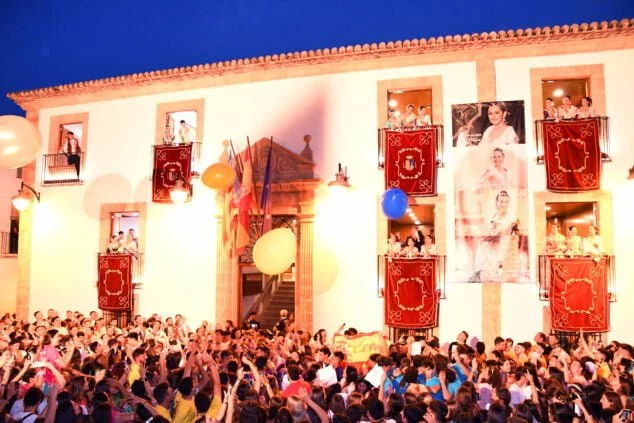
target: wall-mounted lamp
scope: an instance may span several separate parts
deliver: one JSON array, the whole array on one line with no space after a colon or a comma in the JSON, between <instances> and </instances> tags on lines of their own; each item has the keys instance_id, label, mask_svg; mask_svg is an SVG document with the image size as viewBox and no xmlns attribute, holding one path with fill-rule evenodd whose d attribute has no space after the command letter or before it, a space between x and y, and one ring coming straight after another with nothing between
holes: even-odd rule
<instances>
[{"instance_id":1,"label":"wall-mounted lamp","mask_svg":"<svg viewBox=\"0 0 634 423\"><path fill-rule=\"evenodd\" d=\"M633 167L629 169L628 181L629 180L634 180L634 165Z\"/></svg>"},{"instance_id":2,"label":"wall-mounted lamp","mask_svg":"<svg viewBox=\"0 0 634 423\"><path fill-rule=\"evenodd\" d=\"M342 168L341 162L338 165L338 172L334 175L336 176L335 180L328 183L328 187L341 187L348 188L352 185L348 182L349 177L347 175L347 168Z\"/></svg>"},{"instance_id":3,"label":"wall-mounted lamp","mask_svg":"<svg viewBox=\"0 0 634 423\"><path fill-rule=\"evenodd\" d=\"M181 204L185 203L190 193L189 189L186 185L185 181L181 179L175 180L175 184L169 191L172 202L176 204Z\"/></svg>"},{"instance_id":4,"label":"wall-mounted lamp","mask_svg":"<svg viewBox=\"0 0 634 423\"><path fill-rule=\"evenodd\" d=\"M35 191L32 187L22 182L19 190L18 195L12 197L11 201L14 207L20 212L26 210L30 204L32 200L31 195L30 197L26 191L25 193L25 188L32 192L34 197L40 202L40 193Z\"/></svg>"}]
</instances>

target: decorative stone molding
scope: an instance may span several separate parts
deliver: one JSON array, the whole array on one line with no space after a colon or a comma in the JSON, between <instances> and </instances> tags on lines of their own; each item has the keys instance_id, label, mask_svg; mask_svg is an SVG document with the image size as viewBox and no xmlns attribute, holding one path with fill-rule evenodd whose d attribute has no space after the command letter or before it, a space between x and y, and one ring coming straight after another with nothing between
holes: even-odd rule
<instances>
[{"instance_id":1,"label":"decorative stone molding","mask_svg":"<svg viewBox=\"0 0 634 423\"><path fill-rule=\"evenodd\" d=\"M623 19L619 21L607 21L538 28L531 28L476 34L468 34L425 38L401 41L337 47L283 54L277 54L161 70L137 73L123 76L119 76L10 93L8 97L25 109L33 107L30 103L42 98L74 96L100 92L108 89L117 90L133 87L145 87L143 92L148 91L150 86L159 84L211 76L218 77L230 74L240 74L273 69L332 63L352 60L382 58L407 55L415 55L476 49L480 52L484 48L501 46L506 48L519 45L554 44L570 40L606 39L611 37L634 34L634 19Z\"/></svg>"}]
</instances>

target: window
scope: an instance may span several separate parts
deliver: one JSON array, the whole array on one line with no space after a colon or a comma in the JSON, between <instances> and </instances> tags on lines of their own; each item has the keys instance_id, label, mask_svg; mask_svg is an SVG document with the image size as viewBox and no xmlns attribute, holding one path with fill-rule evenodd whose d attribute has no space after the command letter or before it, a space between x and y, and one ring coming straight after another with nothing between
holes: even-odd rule
<instances>
[{"instance_id":1,"label":"window","mask_svg":"<svg viewBox=\"0 0 634 423\"><path fill-rule=\"evenodd\" d=\"M51 117L48 147L48 154L44 155L42 167L42 186L83 184L86 179L86 166L88 139L88 113L56 116Z\"/></svg>"},{"instance_id":2,"label":"window","mask_svg":"<svg viewBox=\"0 0 634 423\"><path fill-rule=\"evenodd\" d=\"M388 113L386 117L386 126L395 129L395 127L406 127L426 126L431 125L433 121L432 116L432 89L426 89L404 90L396 89L388 91L387 96Z\"/></svg>"}]
</instances>

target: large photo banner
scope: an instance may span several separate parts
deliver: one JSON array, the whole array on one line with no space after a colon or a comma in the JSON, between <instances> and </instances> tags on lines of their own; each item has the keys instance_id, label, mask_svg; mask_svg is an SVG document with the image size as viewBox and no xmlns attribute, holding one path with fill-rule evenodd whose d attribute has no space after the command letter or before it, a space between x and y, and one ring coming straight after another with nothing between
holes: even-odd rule
<instances>
[{"instance_id":1,"label":"large photo banner","mask_svg":"<svg viewBox=\"0 0 634 423\"><path fill-rule=\"evenodd\" d=\"M454 184L456 252L455 257L455 277L451 282L469 282L473 283L508 282L512 283L529 282L528 237L528 205L524 101L497 101L486 103L452 105L452 125L454 145Z\"/></svg>"}]
</instances>

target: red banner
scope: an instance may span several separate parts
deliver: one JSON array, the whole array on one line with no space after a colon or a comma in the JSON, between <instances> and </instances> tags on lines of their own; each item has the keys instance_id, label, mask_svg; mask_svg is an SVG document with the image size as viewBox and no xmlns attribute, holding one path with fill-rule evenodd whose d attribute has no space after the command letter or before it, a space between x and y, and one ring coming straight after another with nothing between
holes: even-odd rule
<instances>
[{"instance_id":1,"label":"red banner","mask_svg":"<svg viewBox=\"0 0 634 423\"><path fill-rule=\"evenodd\" d=\"M392 327L403 328L432 328L438 326L438 292L436 288L436 259L408 259L388 258L386 266L385 309L385 324Z\"/></svg>"},{"instance_id":2,"label":"red banner","mask_svg":"<svg viewBox=\"0 0 634 423\"><path fill-rule=\"evenodd\" d=\"M101 310L112 311L128 311L132 309L133 290L132 283L132 255L128 254L116 254L112 255L99 255L98 262L98 305Z\"/></svg>"},{"instance_id":3,"label":"red banner","mask_svg":"<svg viewBox=\"0 0 634 423\"><path fill-rule=\"evenodd\" d=\"M436 138L438 130L434 127L411 131L385 131L385 183L386 189L393 188L399 188L407 194L421 196L437 196Z\"/></svg>"},{"instance_id":4,"label":"red banner","mask_svg":"<svg viewBox=\"0 0 634 423\"><path fill-rule=\"evenodd\" d=\"M154 146L154 166L152 182L153 202L166 203L171 203L170 190L175 186L177 181L183 181L185 187L190 189L190 199L191 197L191 185L189 182L191 175L192 149L192 144L184 144L182 145L158 145Z\"/></svg>"},{"instance_id":5,"label":"red banner","mask_svg":"<svg viewBox=\"0 0 634 423\"><path fill-rule=\"evenodd\" d=\"M552 328L555 330L575 332L581 330L596 332L607 332L609 328L609 296L607 284L607 277L608 267L606 258L586 258L556 259L552 258L550 262L550 303L552 322Z\"/></svg>"},{"instance_id":6,"label":"red banner","mask_svg":"<svg viewBox=\"0 0 634 423\"><path fill-rule=\"evenodd\" d=\"M543 121L544 152L547 180L547 189L556 192L578 192L596 190L600 189L601 165L601 154L599 142L599 122L598 118L567 121Z\"/></svg>"}]
</instances>

